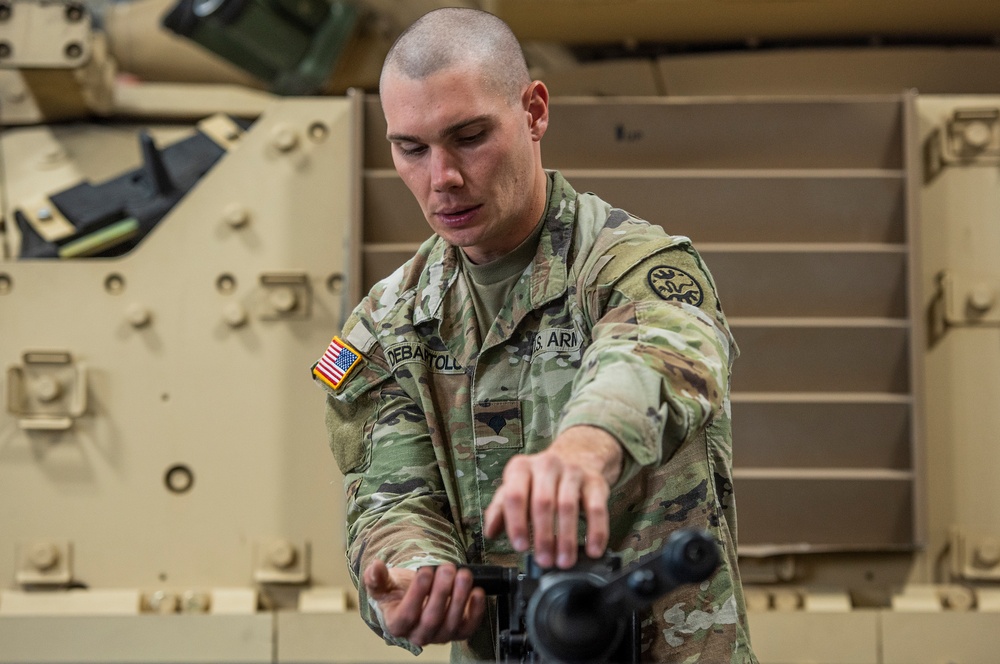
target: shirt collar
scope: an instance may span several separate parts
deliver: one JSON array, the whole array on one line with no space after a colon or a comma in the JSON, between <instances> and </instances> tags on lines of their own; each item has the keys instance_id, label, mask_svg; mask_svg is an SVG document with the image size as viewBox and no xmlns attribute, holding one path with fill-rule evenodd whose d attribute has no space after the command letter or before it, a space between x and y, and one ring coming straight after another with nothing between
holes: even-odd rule
<instances>
[{"instance_id":1,"label":"shirt collar","mask_svg":"<svg viewBox=\"0 0 1000 664\"><path fill-rule=\"evenodd\" d=\"M550 192L543 218L543 227L534 259L532 263L529 289L530 307L535 309L563 294L567 287L568 262L577 207L577 193L558 171L546 170L550 183ZM417 285L413 323L417 324L442 317L440 311L449 290L453 287L459 273L458 248L437 237L429 252L426 267L421 274Z\"/></svg>"}]
</instances>

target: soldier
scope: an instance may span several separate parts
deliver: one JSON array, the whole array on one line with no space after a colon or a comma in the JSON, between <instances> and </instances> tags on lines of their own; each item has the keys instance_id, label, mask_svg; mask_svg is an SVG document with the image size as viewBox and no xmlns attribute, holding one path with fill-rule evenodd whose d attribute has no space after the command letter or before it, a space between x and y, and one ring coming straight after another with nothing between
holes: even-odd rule
<instances>
[{"instance_id":1,"label":"soldier","mask_svg":"<svg viewBox=\"0 0 1000 664\"><path fill-rule=\"evenodd\" d=\"M529 547L542 567L570 568L576 560L581 518L586 555L597 558L608 548L621 553L626 564L661 547L671 532L684 526L708 529L722 546L722 564L709 582L679 590L658 602L643 626L642 656L650 661L753 662L736 559L736 519L732 488L729 383L731 363L738 354L706 267L685 236L671 236L590 194L578 194L559 172L543 170L539 145L549 123L547 88L530 78L518 42L506 24L490 14L470 9L440 9L423 16L396 41L384 64L379 88L394 164L435 233L404 266L372 289L312 371L327 391L327 421L331 447L345 478L348 508L348 564L360 592L362 617L387 641L417 652L422 645L453 641L453 658L495 658L484 595L459 563L514 565Z\"/></svg>"}]
</instances>

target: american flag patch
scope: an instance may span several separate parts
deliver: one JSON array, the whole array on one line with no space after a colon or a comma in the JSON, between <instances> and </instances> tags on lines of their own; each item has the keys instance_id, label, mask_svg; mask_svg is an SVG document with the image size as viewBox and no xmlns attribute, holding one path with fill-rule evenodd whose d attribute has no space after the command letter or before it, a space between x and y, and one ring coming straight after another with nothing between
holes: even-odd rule
<instances>
[{"instance_id":1,"label":"american flag patch","mask_svg":"<svg viewBox=\"0 0 1000 664\"><path fill-rule=\"evenodd\" d=\"M334 389L338 389L352 369L361 361L361 355L338 337L334 337L324 354L313 369L314 376Z\"/></svg>"}]
</instances>

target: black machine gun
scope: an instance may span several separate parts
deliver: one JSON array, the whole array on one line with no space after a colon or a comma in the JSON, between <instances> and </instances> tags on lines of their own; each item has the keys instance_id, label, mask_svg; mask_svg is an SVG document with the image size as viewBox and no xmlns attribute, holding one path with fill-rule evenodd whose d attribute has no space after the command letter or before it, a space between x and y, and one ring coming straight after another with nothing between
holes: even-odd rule
<instances>
[{"instance_id":1,"label":"black machine gun","mask_svg":"<svg viewBox=\"0 0 1000 664\"><path fill-rule=\"evenodd\" d=\"M540 569L528 553L524 571L500 566L470 565L475 584L497 599L497 662L548 663L568 663L638 662L640 613L654 601L680 586L706 580L719 565L719 549L711 536L701 531L681 530L672 534L663 549L622 569L620 557L612 554L596 560L581 555L576 567L568 570Z\"/></svg>"}]
</instances>

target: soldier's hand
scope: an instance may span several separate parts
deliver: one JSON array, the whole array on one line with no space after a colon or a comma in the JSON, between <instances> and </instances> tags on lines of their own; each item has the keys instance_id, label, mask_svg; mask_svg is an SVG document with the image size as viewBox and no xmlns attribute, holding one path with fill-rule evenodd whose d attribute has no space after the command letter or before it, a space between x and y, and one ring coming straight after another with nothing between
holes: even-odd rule
<instances>
[{"instance_id":1,"label":"soldier's hand","mask_svg":"<svg viewBox=\"0 0 1000 664\"><path fill-rule=\"evenodd\" d=\"M514 549L522 553L529 548L529 536L533 539L535 560L542 567L570 568L577 561L578 519L582 505L586 523L586 553L595 559L603 554L609 539L609 523L608 502L611 487L621 474L624 453L618 441L604 430L588 426L577 426L566 430L543 452L531 455L516 455L504 467L502 482L485 512L484 532L488 538L498 537L505 529Z\"/></svg>"},{"instance_id":2,"label":"soldier's hand","mask_svg":"<svg viewBox=\"0 0 1000 664\"><path fill-rule=\"evenodd\" d=\"M472 574L468 569L457 570L454 565L449 564L412 570L388 567L382 560L374 560L365 571L363 579L369 597L377 603L384 626L391 635L406 639L418 646L468 639L479 624L485 611L485 594L481 588L474 588Z\"/></svg>"}]
</instances>

